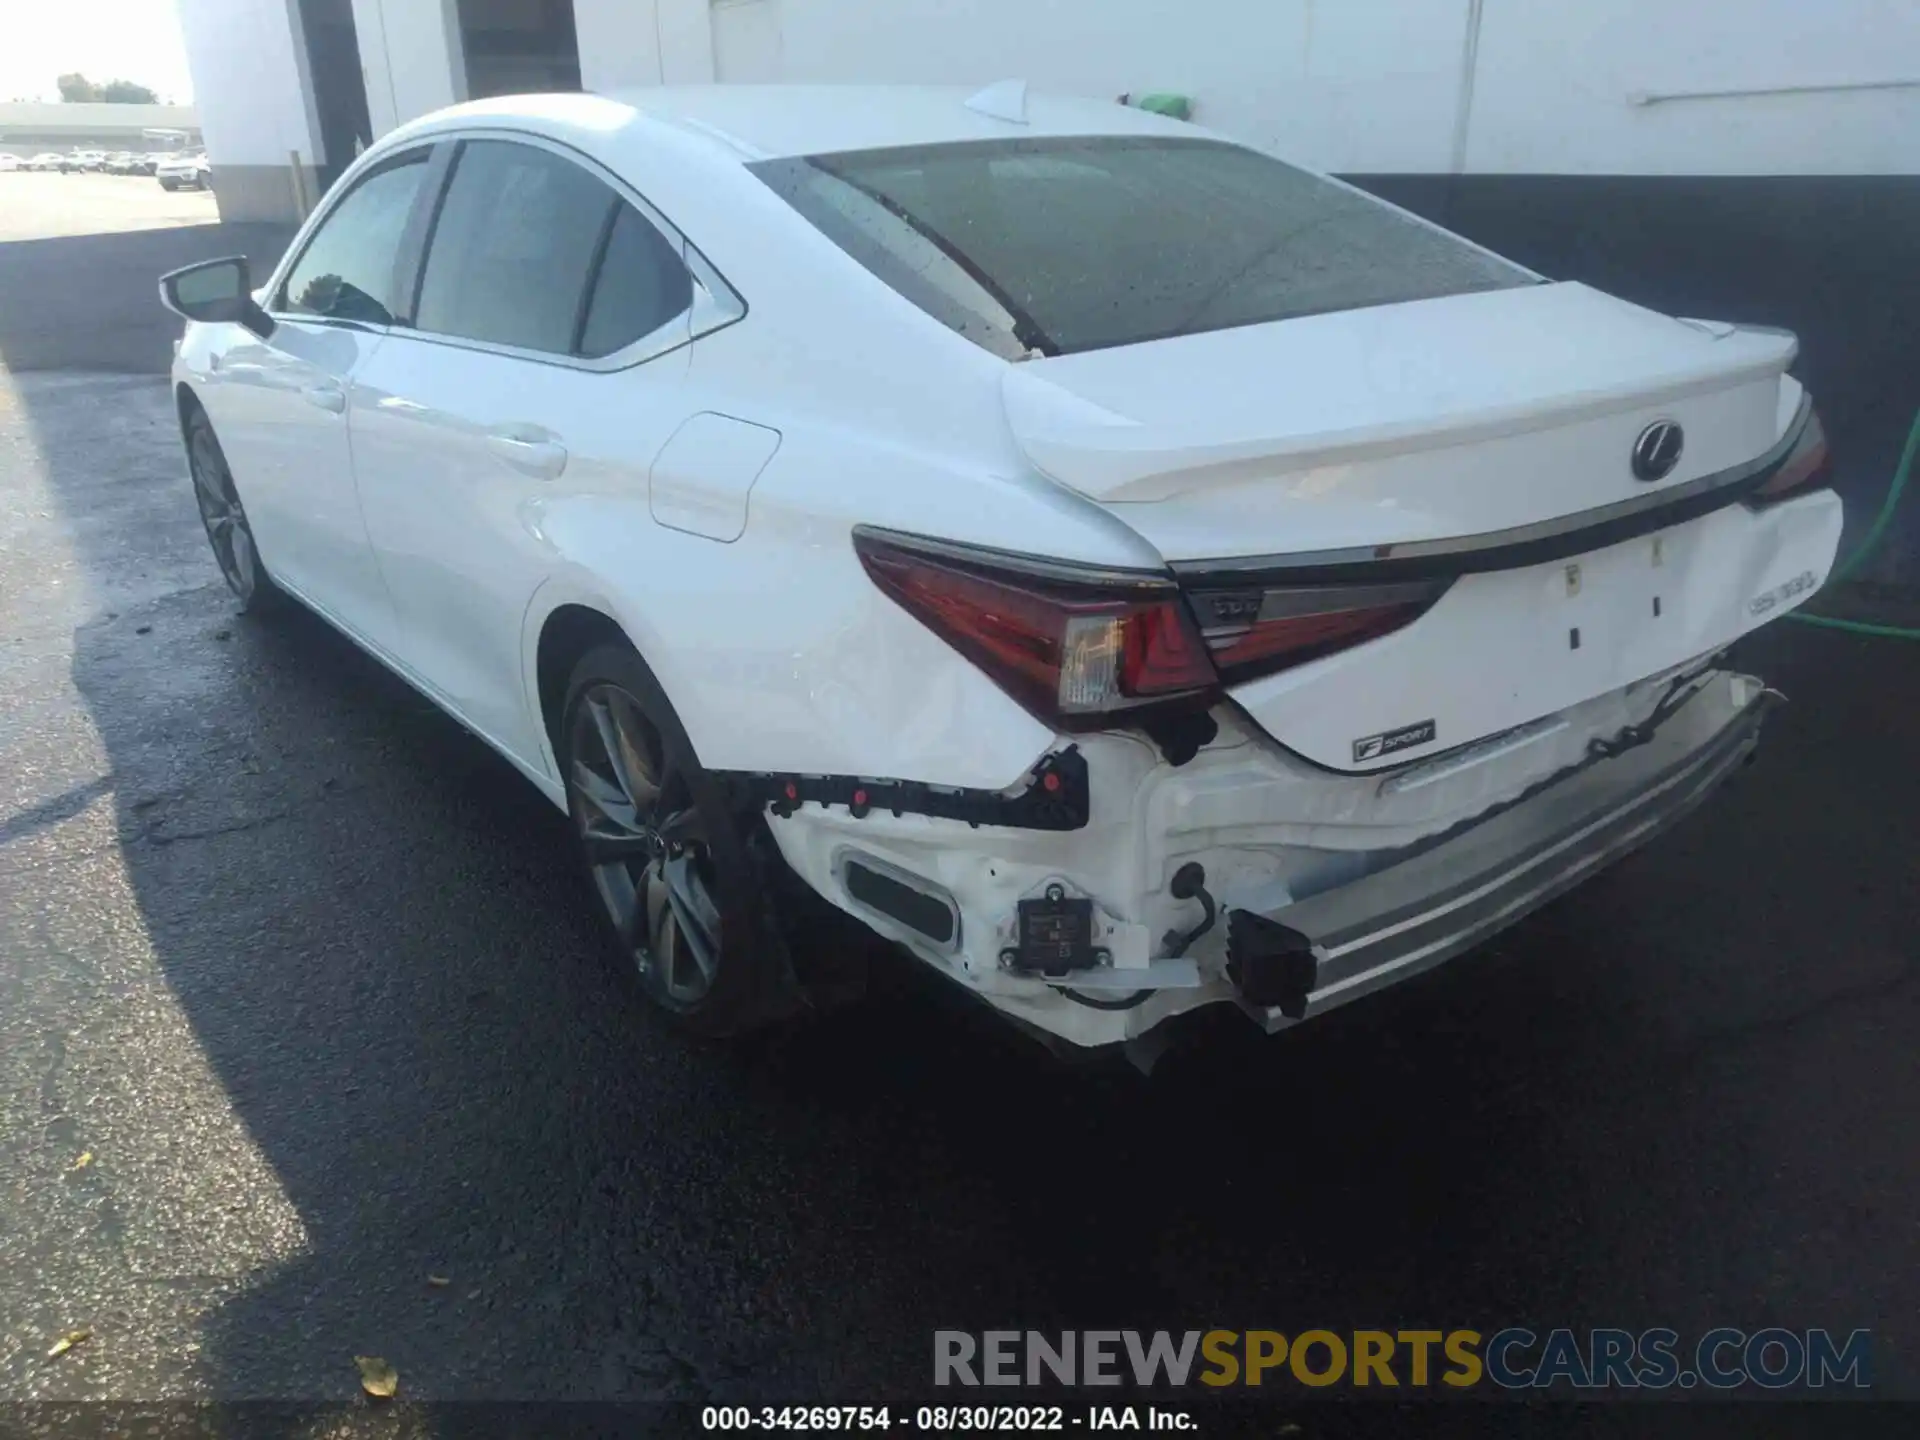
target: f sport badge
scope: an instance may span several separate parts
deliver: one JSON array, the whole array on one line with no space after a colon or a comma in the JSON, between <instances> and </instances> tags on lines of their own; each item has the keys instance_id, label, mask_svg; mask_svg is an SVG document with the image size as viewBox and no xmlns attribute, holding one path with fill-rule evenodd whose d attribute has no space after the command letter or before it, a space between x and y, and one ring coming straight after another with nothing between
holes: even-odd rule
<instances>
[{"instance_id":1,"label":"f sport badge","mask_svg":"<svg viewBox=\"0 0 1920 1440\"><path fill-rule=\"evenodd\" d=\"M1352 742L1353 760L1357 763L1378 759L1402 750L1430 743L1436 738L1436 723L1434 719L1428 719L1381 733L1356 739Z\"/></svg>"}]
</instances>

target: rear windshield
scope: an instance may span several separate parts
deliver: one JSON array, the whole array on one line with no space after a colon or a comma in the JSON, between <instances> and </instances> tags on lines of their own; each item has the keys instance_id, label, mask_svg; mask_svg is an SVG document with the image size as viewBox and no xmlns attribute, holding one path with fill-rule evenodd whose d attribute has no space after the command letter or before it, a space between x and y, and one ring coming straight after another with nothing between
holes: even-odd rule
<instances>
[{"instance_id":1,"label":"rear windshield","mask_svg":"<svg viewBox=\"0 0 1920 1440\"><path fill-rule=\"evenodd\" d=\"M1107 136L956 143L764 161L752 169L804 217L895 290L960 333L1007 358L1068 353L1289 318L1533 283L1532 274L1343 186L1236 145L1201 139Z\"/></svg>"}]
</instances>

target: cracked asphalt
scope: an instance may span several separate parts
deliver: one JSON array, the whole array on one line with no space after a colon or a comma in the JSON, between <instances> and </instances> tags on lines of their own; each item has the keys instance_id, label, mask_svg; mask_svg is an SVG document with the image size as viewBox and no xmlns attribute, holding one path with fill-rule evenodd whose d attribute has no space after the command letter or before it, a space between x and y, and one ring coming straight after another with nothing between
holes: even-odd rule
<instances>
[{"instance_id":1,"label":"cracked asphalt","mask_svg":"<svg viewBox=\"0 0 1920 1440\"><path fill-rule=\"evenodd\" d=\"M83 300L13 288L0 316L0 794L0 1399L353 1398L356 1354L390 1359L409 1398L699 1398L853 1402L926 1394L935 1327L1630 1327L1871 1327L1881 1394L1920 1394L1920 994L1914 978L1920 898L1920 666L1898 645L1781 624L1746 647L1743 662L1788 693L1753 768L1703 813L1486 949L1408 987L1271 1041L1230 1015L1200 1028L1148 1081L1120 1068L1063 1069L899 966L883 966L867 1004L809 1029L730 1048L687 1041L637 1007L591 945L554 812L491 753L315 620L237 618L204 548L162 379L164 319L137 313L91 349L45 316L114 293L104 279ZM149 293L154 241L117 236L119 265ZM0 253L0 283L59 259ZM53 1339L83 1325L92 1339L51 1361Z\"/></svg>"}]
</instances>

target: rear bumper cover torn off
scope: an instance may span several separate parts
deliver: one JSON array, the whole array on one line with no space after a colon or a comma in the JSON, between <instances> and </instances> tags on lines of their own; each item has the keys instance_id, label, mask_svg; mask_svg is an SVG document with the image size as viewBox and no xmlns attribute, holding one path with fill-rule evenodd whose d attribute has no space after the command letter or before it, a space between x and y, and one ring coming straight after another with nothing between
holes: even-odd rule
<instances>
[{"instance_id":1,"label":"rear bumper cover torn off","mask_svg":"<svg viewBox=\"0 0 1920 1440\"><path fill-rule=\"evenodd\" d=\"M1288 906L1272 918L1237 909L1228 915L1228 966L1241 1006L1273 1032L1433 967L1490 937L1632 851L1690 812L1752 755L1765 714L1778 697L1746 677L1718 673L1644 743L1563 779L1461 833L1362 879Z\"/></svg>"}]
</instances>

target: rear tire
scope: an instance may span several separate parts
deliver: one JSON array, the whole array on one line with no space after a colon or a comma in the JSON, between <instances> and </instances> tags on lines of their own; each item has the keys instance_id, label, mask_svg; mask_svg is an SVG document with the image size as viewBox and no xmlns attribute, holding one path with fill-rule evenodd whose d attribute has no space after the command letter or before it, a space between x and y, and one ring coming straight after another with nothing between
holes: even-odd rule
<instances>
[{"instance_id":1,"label":"rear tire","mask_svg":"<svg viewBox=\"0 0 1920 1440\"><path fill-rule=\"evenodd\" d=\"M681 723L649 669L631 646L618 642L598 644L577 662L569 681L555 741L581 865L609 950L649 1001L691 1032L712 1037L737 1035L792 1016L805 1008L768 896L768 866L781 863L757 807L737 805L727 785L702 767Z\"/></svg>"}]
</instances>

